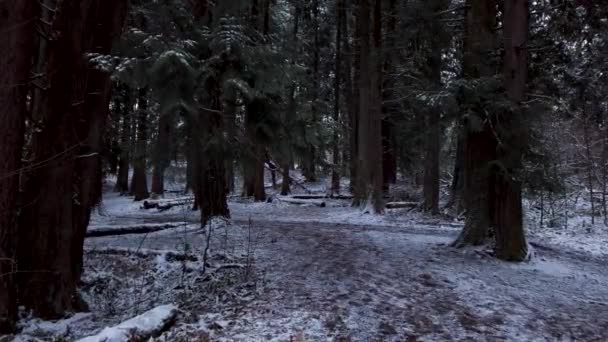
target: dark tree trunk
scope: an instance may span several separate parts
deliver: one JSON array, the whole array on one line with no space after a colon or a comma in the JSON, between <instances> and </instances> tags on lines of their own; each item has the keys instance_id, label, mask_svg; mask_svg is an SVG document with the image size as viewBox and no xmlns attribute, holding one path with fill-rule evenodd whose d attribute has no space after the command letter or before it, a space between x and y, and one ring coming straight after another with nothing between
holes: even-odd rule
<instances>
[{"instance_id":1,"label":"dark tree trunk","mask_svg":"<svg viewBox=\"0 0 608 342\"><path fill-rule=\"evenodd\" d=\"M164 192L164 175L165 171L170 164L171 129L171 116L167 114L161 114L158 123L158 137L154 154L154 168L152 178L152 184L151 189L152 193L162 195Z\"/></svg>"},{"instance_id":2,"label":"dark tree trunk","mask_svg":"<svg viewBox=\"0 0 608 342\"><path fill-rule=\"evenodd\" d=\"M257 144L255 151L254 169L253 182L253 195L255 201L266 201L266 196L264 184L264 173L265 175L264 161L263 157L265 153L264 147L260 144Z\"/></svg>"},{"instance_id":3,"label":"dark tree trunk","mask_svg":"<svg viewBox=\"0 0 608 342\"><path fill-rule=\"evenodd\" d=\"M441 123L440 107L434 106L429 109L425 118L426 128L426 139L425 144L426 148L425 152L423 189L424 197L424 209L433 214L439 214L440 170L439 159L440 155ZM433 30L430 44L430 54L428 57L428 78L431 82L431 89L434 90L441 88L441 59L442 47L439 40L441 32L437 29L441 24L437 22L433 24ZM439 6L433 6L432 11L437 12L445 9L439 3Z\"/></svg>"},{"instance_id":4,"label":"dark tree trunk","mask_svg":"<svg viewBox=\"0 0 608 342\"><path fill-rule=\"evenodd\" d=\"M345 15L343 14L345 10L344 5L341 0L336 0L336 16L337 20L336 29L336 45L335 68L334 105L334 127L332 147L333 162L331 176L331 193L340 193L340 141L338 132L340 127L340 98L341 90L342 58L341 43L342 45L342 20L344 20Z\"/></svg>"},{"instance_id":5,"label":"dark tree trunk","mask_svg":"<svg viewBox=\"0 0 608 342\"><path fill-rule=\"evenodd\" d=\"M381 49L381 1L377 0L374 5L373 18L373 25L370 25L370 17L371 13L369 0L362 0L359 6L359 35L360 42L359 117L357 175L357 187L355 192L354 205L360 205L369 200L375 213L383 212L382 191L382 163L381 126ZM370 44L370 32L374 32L372 36L374 50L371 53Z\"/></svg>"},{"instance_id":6,"label":"dark tree trunk","mask_svg":"<svg viewBox=\"0 0 608 342\"><path fill-rule=\"evenodd\" d=\"M201 211L201 226L205 226L212 217L230 217L227 201L228 188L226 181L226 174L223 143L217 142L223 135L223 129L224 119L220 110L219 101L219 94L213 98L212 110L201 110L202 116L197 126L199 132L203 132L204 141L203 141L205 148L196 148L201 154L197 157L201 161L200 166L200 181L196 183L197 201Z\"/></svg>"},{"instance_id":7,"label":"dark tree trunk","mask_svg":"<svg viewBox=\"0 0 608 342\"><path fill-rule=\"evenodd\" d=\"M395 100L394 89L395 85L396 43L396 33L398 13L396 6L396 0L390 0L388 11L389 15L387 22L386 43L384 65L385 75L383 83L382 96L383 103L382 110L383 114L382 123L382 146L383 150L382 157L383 179L383 192L389 192L389 184L396 184L396 170L397 166L395 150L394 149L393 116L398 109L398 106Z\"/></svg>"},{"instance_id":8,"label":"dark tree trunk","mask_svg":"<svg viewBox=\"0 0 608 342\"><path fill-rule=\"evenodd\" d=\"M120 95L122 121L120 147L120 152L117 179L115 190L121 194L127 194L129 191L129 172L131 149L132 118L131 115L132 109L131 94L131 90L128 86L123 84L119 87Z\"/></svg>"},{"instance_id":9,"label":"dark tree trunk","mask_svg":"<svg viewBox=\"0 0 608 342\"><path fill-rule=\"evenodd\" d=\"M490 119L483 110L478 110L472 114L478 117L474 120L470 120L463 123L464 147L464 198L466 210L466 219L464 228L460 235L453 244L458 247L481 244L486 241L492 221L491 217L492 199L490 192L490 162L496 159L496 150L497 142L489 123ZM496 8L489 1L481 0L467 0L466 33L463 67L464 77L470 79L493 76L495 68L489 61L489 55L496 47L494 28L496 23ZM480 121L482 127L473 127L472 121Z\"/></svg>"},{"instance_id":10,"label":"dark tree trunk","mask_svg":"<svg viewBox=\"0 0 608 342\"><path fill-rule=\"evenodd\" d=\"M494 188L495 229L496 239L495 251L498 258L511 261L524 261L528 256L528 249L523 226L522 201L521 195L522 189L521 183L514 174L521 169L521 142L527 139L519 134L514 134L513 141L502 142L499 151L499 158L505 166L500 172L496 172ZM504 69L505 85L509 99L518 106L525 98L527 79L527 44L528 38L529 4L528 0L515 0L504 2L504 46L505 52ZM511 132L525 131L525 126L522 122L521 108L517 108L514 112L505 113L506 118L501 118L501 123Z\"/></svg>"},{"instance_id":11,"label":"dark tree trunk","mask_svg":"<svg viewBox=\"0 0 608 342\"><path fill-rule=\"evenodd\" d=\"M144 87L139 89L138 93L137 132L137 136L134 159L133 163L134 167L132 180L131 193L134 197L134 201L140 201L149 197L146 172L147 166L147 131L148 109L148 89Z\"/></svg>"},{"instance_id":12,"label":"dark tree trunk","mask_svg":"<svg viewBox=\"0 0 608 342\"><path fill-rule=\"evenodd\" d=\"M465 154L464 159L466 164L464 166L466 170L464 184L466 190L465 203L467 211L465 226L454 245L458 247L462 247L468 245L480 245L487 241L491 220L490 214L492 207L490 194L490 162L496 159L496 143L495 138L491 132L484 130L480 132L472 132L468 134Z\"/></svg>"},{"instance_id":13,"label":"dark tree trunk","mask_svg":"<svg viewBox=\"0 0 608 342\"><path fill-rule=\"evenodd\" d=\"M36 14L36 3L31 1L13 0L0 2L0 40L0 92L0 157L1 161L0 166L0 335L8 334L14 331L17 315L17 296L15 280L15 274L17 263L16 255L17 211L18 190L22 151L24 140L24 122L26 115L26 102L33 52L35 28L35 21L31 20Z\"/></svg>"},{"instance_id":14,"label":"dark tree trunk","mask_svg":"<svg viewBox=\"0 0 608 342\"><path fill-rule=\"evenodd\" d=\"M456 145L456 154L453 171L452 182L450 188L450 198L446 207L455 209L456 214L460 214L464 209L463 197L464 187L464 165L465 143L463 132L458 132L458 135ZM462 131L462 127L458 130Z\"/></svg>"},{"instance_id":15,"label":"dark tree trunk","mask_svg":"<svg viewBox=\"0 0 608 342\"><path fill-rule=\"evenodd\" d=\"M360 51L360 30L359 19L360 15L359 11L355 11L357 20L354 21L353 38L354 45L352 49L348 39L345 39L345 57L348 68L348 75L353 77L347 78L347 91L346 98L353 99L349 108L349 126L350 184L350 191L354 194L357 188L358 158L359 153L358 148L360 102L360 87L359 89L361 72L360 68L361 64L359 51ZM348 25L345 23L345 36L347 36Z\"/></svg>"},{"instance_id":16,"label":"dark tree trunk","mask_svg":"<svg viewBox=\"0 0 608 342\"><path fill-rule=\"evenodd\" d=\"M41 111L36 114L43 125L32 135L31 148L32 161L51 160L43 167L33 170L25 176L23 201L30 204L22 209L18 239L19 287L19 302L38 316L48 319L61 317L66 311L79 310L85 308L76 291L76 285L80 277L84 236L92 208L101 198L101 166L102 134L108 113L110 81L108 76L98 71L89 69L83 56L86 52L109 53L111 43L120 30L126 7L126 1L108 1L99 6L93 1L63 1L52 26L52 30L58 38L48 43L44 58L48 89L33 100Z\"/></svg>"},{"instance_id":17,"label":"dark tree trunk","mask_svg":"<svg viewBox=\"0 0 608 342\"><path fill-rule=\"evenodd\" d=\"M313 44L314 46L312 50L313 55L312 64L312 84L311 105L312 119L313 125L317 123L320 117L319 108L320 95L319 91L321 83L320 56L320 52L319 15L319 0L312 0L311 6L312 10ZM311 143L309 141L305 152L302 157L302 172L307 182L317 182L317 148Z\"/></svg>"},{"instance_id":18,"label":"dark tree trunk","mask_svg":"<svg viewBox=\"0 0 608 342\"><path fill-rule=\"evenodd\" d=\"M291 182L289 173L290 167L289 162L287 162L283 164L281 169L282 175L281 195L284 196L288 195L290 192L290 184Z\"/></svg>"}]
</instances>

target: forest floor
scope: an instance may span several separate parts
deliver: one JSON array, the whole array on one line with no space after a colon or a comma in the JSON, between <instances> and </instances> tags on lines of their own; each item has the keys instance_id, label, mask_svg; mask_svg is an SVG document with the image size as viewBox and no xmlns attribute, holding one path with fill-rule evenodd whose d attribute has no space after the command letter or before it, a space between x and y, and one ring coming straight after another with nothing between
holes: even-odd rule
<instances>
[{"instance_id":1,"label":"forest floor","mask_svg":"<svg viewBox=\"0 0 608 342\"><path fill-rule=\"evenodd\" d=\"M276 200L272 203L230 202L232 220L214 220L208 230L197 227L198 213L182 208L162 212L142 209L129 198L106 194L103 206L93 218L90 230L175 224L173 228L148 233L88 238L86 242L85 269L81 291L83 297L90 305L92 313L80 314L54 323L25 318L21 321L22 331L16 341L48 340L59 337L70 340L93 334L162 304L175 304L180 312L176 323L156 340L163 341L448 341L535 341L608 340L608 258L605 254L554 245L532 234L536 253L530 262L519 264L498 261L482 249L453 249L448 246L460 229L460 225L406 211L394 211L382 217L365 214L348 206L346 201L328 200L326 207L292 205Z\"/></svg>"}]
</instances>

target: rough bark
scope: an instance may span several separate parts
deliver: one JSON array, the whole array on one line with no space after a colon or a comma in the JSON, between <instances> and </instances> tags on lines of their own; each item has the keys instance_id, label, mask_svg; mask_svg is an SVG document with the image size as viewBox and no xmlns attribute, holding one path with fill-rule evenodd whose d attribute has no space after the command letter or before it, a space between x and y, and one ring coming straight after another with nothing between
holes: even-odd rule
<instances>
[{"instance_id":1,"label":"rough bark","mask_svg":"<svg viewBox=\"0 0 608 342\"><path fill-rule=\"evenodd\" d=\"M382 172L381 117L381 77L382 73L381 66L381 1L375 1L373 11L373 26L370 19L371 13L369 0L363 0L359 5L360 72L359 87L359 111L357 175L357 187L355 192L354 205L371 204L375 213L381 213L384 208L382 196ZM374 51L370 50L370 32L373 32L372 38Z\"/></svg>"},{"instance_id":2,"label":"rough bark","mask_svg":"<svg viewBox=\"0 0 608 342\"><path fill-rule=\"evenodd\" d=\"M147 167L147 139L148 101L148 89L145 87L138 89L137 136L135 150L135 154L133 160L133 172L131 189L131 193L134 197L134 201L140 201L149 197L149 193L147 183L147 177L146 173Z\"/></svg>"},{"instance_id":3,"label":"rough bark","mask_svg":"<svg viewBox=\"0 0 608 342\"><path fill-rule=\"evenodd\" d=\"M84 235L89 220L91 207L99 201L101 194L101 151L103 126L108 113L110 81L108 76L99 71L88 68L84 55L88 52L109 53L112 40L120 30L126 7L126 1L73 1L63 1L52 26L52 31L57 33L55 40L50 41L44 55L45 75L48 88L33 100L40 111L36 113L41 128L33 133L30 149L32 162L51 160L42 167L28 172L25 178L23 201L29 204L22 210L18 240L19 288L19 302L40 317L49 319L61 317L65 312L84 309L84 305L79 299L76 288L81 272Z\"/></svg>"},{"instance_id":4,"label":"rough bark","mask_svg":"<svg viewBox=\"0 0 608 342\"><path fill-rule=\"evenodd\" d=\"M129 172L131 149L131 143L132 121L131 114L132 110L131 91L127 85L121 85L118 89L121 96L120 102L121 112L121 127L120 150L117 180L115 188L115 191L121 194L127 194L129 190Z\"/></svg>"},{"instance_id":5,"label":"rough bark","mask_svg":"<svg viewBox=\"0 0 608 342\"><path fill-rule=\"evenodd\" d=\"M458 247L469 245L479 245L486 241L492 221L491 216L491 202L493 198L490 194L490 163L496 159L496 151L497 142L493 131L489 124L490 119L481 108L473 108L472 112L467 115L475 116L464 120L463 129L465 151L464 156L464 198L466 210L466 218L465 225L460 235L453 244ZM496 23L496 9L493 1L477 0L468 0L465 21L466 31L465 48L463 64L464 78L471 79L494 76L494 67L488 62L490 52L496 48L494 28ZM473 127L473 121L482 122L481 127Z\"/></svg>"},{"instance_id":6,"label":"rough bark","mask_svg":"<svg viewBox=\"0 0 608 342\"><path fill-rule=\"evenodd\" d=\"M336 16L337 20L336 29L336 44L335 67L334 103L334 125L335 125L332 138L332 158L331 187L331 193L340 193L340 145L339 147L340 142L338 130L340 126L340 105L341 81L342 67L341 69L342 57L341 45L342 43L342 22L344 19L344 5L341 0L336 0Z\"/></svg>"},{"instance_id":7,"label":"rough bark","mask_svg":"<svg viewBox=\"0 0 608 342\"><path fill-rule=\"evenodd\" d=\"M494 217L495 221L495 234L496 238L495 251L498 258L510 261L524 261L528 256L528 247L525 236L523 224L522 201L522 186L517 173L522 167L521 162L521 151L518 147L525 138L518 134L513 134L511 139L519 141L502 142L499 151L499 158L503 166L496 174L494 183L495 209ZM503 21L505 38L504 43L505 54L504 59L504 68L505 86L509 99L513 102L515 109L505 114L501 121L502 128L512 133L525 130L525 126L521 121L520 104L525 98L528 68L527 47L529 16L529 0L514 0L505 2L504 7L504 17Z\"/></svg>"},{"instance_id":8,"label":"rough bark","mask_svg":"<svg viewBox=\"0 0 608 342\"><path fill-rule=\"evenodd\" d=\"M356 99L350 102L349 111L349 148L350 161L349 165L350 173L350 190L353 194L357 191L358 155L359 117L360 105L359 101L360 97L360 88L359 90L361 70L360 55L356 52L360 51L360 43L359 38L360 34L359 15L359 11L354 11L357 19L351 24L354 26L352 39L355 45L352 48L347 38L344 43L345 49L345 62L348 67L348 77L346 80L347 84L346 89L347 89L346 98ZM348 23L345 26L345 36L348 37Z\"/></svg>"},{"instance_id":9,"label":"rough bark","mask_svg":"<svg viewBox=\"0 0 608 342\"><path fill-rule=\"evenodd\" d=\"M424 200L424 209L433 214L439 214L439 209L440 173L439 156L440 158L441 117L438 107L430 107L425 118L426 132L425 151L423 188ZM431 89L439 89L441 85L441 47L438 36L440 35L436 28L440 25L434 22L433 29L434 33L431 38L430 47L430 56L428 56L428 62L429 78L431 82ZM436 11L444 9L441 6L432 9Z\"/></svg>"},{"instance_id":10,"label":"rough bark","mask_svg":"<svg viewBox=\"0 0 608 342\"><path fill-rule=\"evenodd\" d=\"M26 115L26 102L33 51L35 28L35 18L37 7L35 2L16 0L7 0L0 3L0 42L0 113L0 161L0 229L0 335L11 333L14 329L17 316L17 302L15 278L16 265L17 203L22 150L24 141L24 122Z\"/></svg>"},{"instance_id":11,"label":"rough bark","mask_svg":"<svg viewBox=\"0 0 608 342\"><path fill-rule=\"evenodd\" d=\"M385 76L383 81L382 98L383 103L382 108L383 115L382 122L382 146L383 150L382 157L383 181L383 190L385 193L389 191L390 184L396 183L396 169L397 165L394 147L394 140L393 115L397 112L399 107L395 100L394 90L395 82L396 49L396 33L398 13L396 6L396 0L390 0L389 2L385 44L384 64Z\"/></svg>"},{"instance_id":12,"label":"rough bark","mask_svg":"<svg viewBox=\"0 0 608 342\"><path fill-rule=\"evenodd\" d=\"M158 134L154 154L154 165L151 189L152 193L157 194L164 194L164 175L165 171L170 164L171 116L168 114L161 114L158 123Z\"/></svg>"}]
</instances>

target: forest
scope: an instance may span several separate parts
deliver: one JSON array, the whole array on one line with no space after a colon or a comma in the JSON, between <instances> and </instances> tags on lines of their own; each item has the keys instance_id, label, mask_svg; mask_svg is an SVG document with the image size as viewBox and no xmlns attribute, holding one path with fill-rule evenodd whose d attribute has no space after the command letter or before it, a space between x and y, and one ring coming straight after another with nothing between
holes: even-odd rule
<instances>
[{"instance_id":1,"label":"forest","mask_svg":"<svg viewBox=\"0 0 608 342\"><path fill-rule=\"evenodd\" d=\"M0 195L0 341L62 341L600 341L608 339L608 7L601 1L575 0L0 0Z\"/></svg>"}]
</instances>

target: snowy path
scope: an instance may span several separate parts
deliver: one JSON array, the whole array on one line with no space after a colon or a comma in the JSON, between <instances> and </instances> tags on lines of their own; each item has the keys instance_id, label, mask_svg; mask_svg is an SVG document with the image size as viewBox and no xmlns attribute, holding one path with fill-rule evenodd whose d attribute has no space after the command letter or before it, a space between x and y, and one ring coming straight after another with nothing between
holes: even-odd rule
<instances>
[{"instance_id":1,"label":"snowy path","mask_svg":"<svg viewBox=\"0 0 608 342\"><path fill-rule=\"evenodd\" d=\"M303 337L308 341L336 340L340 341L469 340L548 340L608 340L608 277L603 260L580 255L541 249L533 262L519 265L500 262L476 252L456 250L444 246L453 239L454 232L439 230L434 231L371 225L354 226L331 223L296 222L298 217L314 217L316 208L297 207L279 221L268 219L268 214L256 215L255 210L240 213L233 209L236 224L227 231L234 247L255 252L256 269L262 274L264 290L255 301L229 313L209 313L208 317L221 315L225 327L215 332L214 339L248 341L269 339L281 341ZM204 235L196 231L182 231L178 230L150 233L144 238L140 235L92 238L87 241L87 248L120 247L167 250L174 249L185 241L194 246L204 246ZM185 214L150 215L145 213L121 218L116 221L135 223L196 218ZM250 244L246 218L251 216L254 223ZM216 249L221 248L224 229L218 229Z\"/></svg>"}]
</instances>

